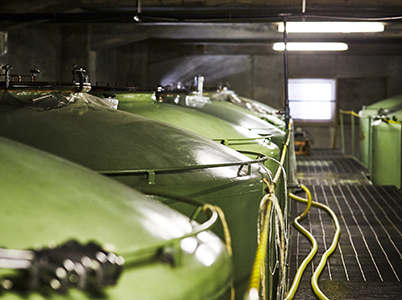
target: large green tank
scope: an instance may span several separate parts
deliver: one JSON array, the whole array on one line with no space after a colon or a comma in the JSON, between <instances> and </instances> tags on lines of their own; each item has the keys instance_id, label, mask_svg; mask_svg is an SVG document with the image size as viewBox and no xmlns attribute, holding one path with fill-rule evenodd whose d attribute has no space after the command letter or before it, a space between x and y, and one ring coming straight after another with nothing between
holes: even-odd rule
<instances>
[{"instance_id":1,"label":"large green tank","mask_svg":"<svg viewBox=\"0 0 402 300\"><path fill-rule=\"evenodd\" d=\"M83 92L72 92L67 89L56 91L58 87L37 84L10 85L7 90L2 90L0 98L0 135L16 140L68 159L114 178L145 193L189 198L207 202L220 206L226 215L231 234L234 254L233 258L235 270L235 285L238 289L237 295L241 298L247 284L257 245L257 225L259 204L266 187L262 178L269 178L269 173L263 165L263 159L253 161L238 152L211 140L167 124L136 115L112 109L101 99ZM165 202L183 213L190 213L188 207L174 200ZM221 227L215 226L213 230L223 238ZM271 286L268 290L272 291L276 287Z\"/></svg>"},{"instance_id":2,"label":"large green tank","mask_svg":"<svg viewBox=\"0 0 402 300\"><path fill-rule=\"evenodd\" d=\"M369 173L372 173L372 139L371 141L372 136L371 131L372 127L371 125L375 117L379 115L380 110L386 110L393 107L396 107L402 103L402 95L396 95L398 96L391 97L370 105L368 106L364 106L359 113L360 116L359 120L360 130L360 159L362 163L369 171Z\"/></svg>"},{"instance_id":3,"label":"large green tank","mask_svg":"<svg viewBox=\"0 0 402 300\"><path fill-rule=\"evenodd\" d=\"M119 88L93 87L90 92L98 96L108 97L118 101L117 109L137 114L161 121L189 130L193 132L222 143L238 151L254 152L263 154L277 161L269 159L264 163L274 175L279 167L278 162L280 158L279 148L269 139L285 142L285 133L274 126L256 117L252 116L258 124L260 130L254 131L239 124L223 118L219 115L216 116L209 113L193 108L205 104L204 101L210 102L208 98L188 98L187 93L177 92L147 91L137 88ZM282 208L285 214L285 221L287 222L288 201L282 176L276 186L275 192ZM224 116L226 107L222 107L222 113ZM186 101L185 105L178 105L182 101ZM248 117L247 113L244 113L246 119Z\"/></svg>"},{"instance_id":4,"label":"large green tank","mask_svg":"<svg viewBox=\"0 0 402 300\"><path fill-rule=\"evenodd\" d=\"M359 113L360 117L361 143L361 158L364 165L369 169L370 177L373 183L377 185L395 185L400 188L402 187L401 179L401 157L402 153L401 148L401 126L398 122L402 121L402 95L398 95L363 108Z\"/></svg>"},{"instance_id":5,"label":"large green tank","mask_svg":"<svg viewBox=\"0 0 402 300\"><path fill-rule=\"evenodd\" d=\"M198 224L176 211L117 182L63 159L0 137L0 199L2 206L0 222L1 226L0 271L0 294L3 299L141 299L145 300L154 299L220 299L230 288L233 272L231 259L220 239L207 229L215 220L215 213L205 224Z\"/></svg>"}]
</instances>

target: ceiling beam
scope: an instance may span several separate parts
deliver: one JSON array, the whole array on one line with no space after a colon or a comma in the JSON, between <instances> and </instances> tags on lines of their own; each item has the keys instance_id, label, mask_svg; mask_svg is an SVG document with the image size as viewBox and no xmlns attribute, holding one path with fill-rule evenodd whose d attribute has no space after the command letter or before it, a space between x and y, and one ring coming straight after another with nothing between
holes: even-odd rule
<instances>
[{"instance_id":1,"label":"ceiling beam","mask_svg":"<svg viewBox=\"0 0 402 300\"><path fill-rule=\"evenodd\" d=\"M283 34L277 31L277 23L206 23L164 23L150 24L146 23L128 24L110 24L90 25L90 44L91 50L97 50L114 47L147 40L172 40L194 44L199 43L239 43L272 43L282 41ZM356 42L367 43L394 43L398 44L402 43L402 25L399 23L394 23L386 26L386 31L378 33L333 33L329 34L325 33L289 33L288 40L294 42L315 42L319 41L326 42L345 42L352 43Z\"/></svg>"}]
</instances>

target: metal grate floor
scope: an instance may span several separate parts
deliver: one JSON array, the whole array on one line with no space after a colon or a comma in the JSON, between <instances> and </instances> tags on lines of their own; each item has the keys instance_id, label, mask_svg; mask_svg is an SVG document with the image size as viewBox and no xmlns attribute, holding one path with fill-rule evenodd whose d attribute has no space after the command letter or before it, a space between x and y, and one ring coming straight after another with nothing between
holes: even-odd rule
<instances>
[{"instance_id":1,"label":"metal grate floor","mask_svg":"<svg viewBox=\"0 0 402 300\"><path fill-rule=\"evenodd\" d=\"M332 254L319 278L319 285L322 291L331 299L402 299L402 193L395 186L371 186L366 176L366 171L354 158L345 157L338 151L318 151L307 157L298 157L298 179L308 187L312 194L313 200L327 205L337 214L341 229L341 234L336 251ZM322 255L331 244L335 230L332 219L325 211L312 207L309 215L300 223L315 236L318 244L317 254L306 270L294 299L316 299L310 284L310 278ZM311 248L310 242L291 225L290 231L291 243L288 277L288 287L292 282L297 268L309 252ZM306 205L292 199L292 220L304 211Z\"/></svg>"},{"instance_id":2,"label":"metal grate floor","mask_svg":"<svg viewBox=\"0 0 402 300\"><path fill-rule=\"evenodd\" d=\"M347 184L370 184L367 171L355 158L344 156L340 151L332 150L323 149L319 150L314 150L310 156L297 156L297 166L298 178L304 185L317 185L322 184L326 185Z\"/></svg>"}]
</instances>

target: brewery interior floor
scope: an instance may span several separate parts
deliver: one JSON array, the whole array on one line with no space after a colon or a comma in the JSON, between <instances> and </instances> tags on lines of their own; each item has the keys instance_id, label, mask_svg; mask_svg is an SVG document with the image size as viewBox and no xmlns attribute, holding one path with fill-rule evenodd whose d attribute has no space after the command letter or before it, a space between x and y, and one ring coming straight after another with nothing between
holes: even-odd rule
<instances>
[{"instance_id":1,"label":"brewery interior floor","mask_svg":"<svg viewBox=\"0 0 402 300\"><path fill-rule=\"evenodd\" d=\"M367 170L354 158L344 156L339 150L313 149L309 156L297 156L297 168L298 180L309 188L311 192L313 200L329 206L336 213L341 229L341 234L335 251L330 257L318 280L319 287L329 299L340 299L344 300L357 299L402 299L402 193L396 186L374 186L367 178ZM315 236L318 246L318 251L313 261L307 266L299 287L294 299L317 299L311 287L310 279L324 252L330 247L335 231L334 223L327 212L312 206L308 216L300 223ZM310 251L311 245L305 236L300 233L291 225L289 230L290 238L290 251L288 269L287 290L292 283L297 268ZM306 204L291 199L291 222L306 209ZM295 194L305 198L304 192Z\"/></svg>"}]
</instances>

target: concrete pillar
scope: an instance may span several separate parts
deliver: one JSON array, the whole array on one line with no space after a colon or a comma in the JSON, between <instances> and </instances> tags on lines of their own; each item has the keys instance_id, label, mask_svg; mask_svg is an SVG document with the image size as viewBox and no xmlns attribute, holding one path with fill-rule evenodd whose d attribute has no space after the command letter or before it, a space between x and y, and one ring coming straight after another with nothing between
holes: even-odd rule
<instances>
[{"instance_id":1,"label":"concrete pillar","mask_svg":"<svg viewBox=\"0 0 402 300\"><path fill-rule=\"evenodd\" d=\"M6 32L0 32L0 66L7 64L7 60L8 44L8 33Z\"/></svg>"}]
</instances>

